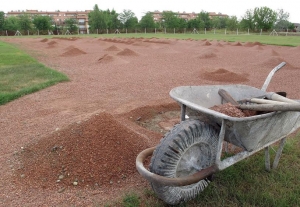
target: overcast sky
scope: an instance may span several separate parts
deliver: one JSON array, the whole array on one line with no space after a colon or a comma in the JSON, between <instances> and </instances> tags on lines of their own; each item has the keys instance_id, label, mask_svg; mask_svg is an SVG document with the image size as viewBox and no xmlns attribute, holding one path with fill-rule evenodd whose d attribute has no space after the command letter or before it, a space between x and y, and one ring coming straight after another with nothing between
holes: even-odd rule
<instances>
[{"instance_id":1,"label":"overcast sky","mask_svg":"<svg viewBox=\"0 0 300 207\"><path fill-rule=\"evenodd\" d=\"M296 0L237 0L185 0L187 1L177 0L170 1L164 0L149 0L145 1L141 0L133 0L129 1L123 0L108 0L102 1L88 0L76 1L52 0L45 0L47 1L39 0L1 0L1 4L0 11L6 12L13 10L24 10L29 9L47 11L53 11L57 10L64 11L75 11L92 10L96 3L101 10L113 9L120 13L125 9L133 11L139 20L146 12L156 10L160 11L169 10L175 12L193 12L198 13L202 11L221 13L231 16L235 16L239 19L245 14L246 10L265 6L277 12L279 8L290 14L289 22L300 23L300 9Z\"/></svg>"}]
</instances>

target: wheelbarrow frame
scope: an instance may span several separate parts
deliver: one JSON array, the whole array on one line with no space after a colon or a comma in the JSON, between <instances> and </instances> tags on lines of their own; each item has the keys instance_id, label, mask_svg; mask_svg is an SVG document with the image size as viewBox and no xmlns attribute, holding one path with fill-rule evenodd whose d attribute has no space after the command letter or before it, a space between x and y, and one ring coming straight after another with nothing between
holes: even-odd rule
<instances>
[{"instance_id":1,"label":"wheelbarrow frame","mask_svg":"<svg viewBox=\"0 0 300 207\"><path fill-rule=\"evenodd\" d=\"M215 162L213 165L187 177L174 178L170 178L158 175L151 172L146 169L143 164L144 160L153 153L155 147L144 150L136 157L136 167L139 173L150 182L170 186L183 186L192 184L198 182L203 179L216 172L222 170L250 156L263 149L265 149L265 166L268 171L277 167L287 136L300 127L300 112L292 112L288 111L284 112L272 112L255 116L238 118L229 116L209 109L209 107L223 102L222 98L216 95L218 89L222 88L230 91L234 91L233 96L236 100L258 96L262 96L266 94L266 90L273 75L278 70L285 65L285 63L281 63L270 72L261 90L250 86L242 85L225 85L203 86L182 86L175 88L170 91L170 96L181 105L181 121L184 121L187 114L199 118L205 122L216 126L220 128L218 139L217 154ZM284 123L292 116L292 121L296 123L291 127L288 122L283 128L288 127L288 130L281 130L274 136L264 139L267 135L268 132L262 134L254 144L251 143L253 136L250 131L248 134L250 141L245 142L239 138L236 134L235 128L238 127L242 128L249 123L264 122L274 119L279 120L285 119ZM231 143L244 149L244 150L236 154L225 159L221 160L223 149L223 145L224 141ZM275 156L272 167L271 166L269 151L270 146L280 141L280 144ZM200 99L206 96L206 100L204 99L200 100L201 104L195 102L195 100L189 100L189 93L198 93L199 91L203 92L202 96L197 97ZM259 135L260 132L256 132L255 135ZM245 90L249 92L245 94Z\"/></svg>"}]
</instances>

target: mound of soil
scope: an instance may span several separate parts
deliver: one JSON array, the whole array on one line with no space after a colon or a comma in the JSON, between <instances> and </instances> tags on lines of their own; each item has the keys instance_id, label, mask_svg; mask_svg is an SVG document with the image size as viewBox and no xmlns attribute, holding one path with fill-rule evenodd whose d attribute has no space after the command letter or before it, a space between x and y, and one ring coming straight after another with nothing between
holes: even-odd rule
<instances>
[{"instance_id":1,"label":"mound of soil","mask_svg":"<svg viewBox=\"0 0 300 207\"><path fill-rule=\"evenodd\" d=\"M40 41L41 42L47 42L48 40L49 39L45 38Z\"/></svg>"},{"instance_id":2,"label":"mound of soil","mask_svg":"<svg viewBox=\"0 0 300 207\"><path fill-rule=\"evenodd\" d=\"M272 49L271 52L271 56L279 56L279 53Z\"/></svg>"},{"instance_id":3,"label":"mound of soil","mask_svg":"<svg viewBox=\"0 0 300 207\"><path fill-rule=\"evenodd\" d=\"M234 46L241 46L243 45L239 42L232 44Z\"/></svg>"},{"instance_id":4,"label":"mound of soil","mask_svg":"<svg viewBox=\"0 0 300 207\"><path fill-rule=\"evenodd\" d=\"M53 37L55 38L51 38L54 39L64 40L71 41L75 41L81 38L75 37L66 38L62 37Z\"/></svg>"},{"instance_id":5,"label":"mound of soil","mask_svg":"<svg viewBox=\"0 0 300 207\"><path fill-rule=\"evenodd\" d=\"M75 56L85 54L87 53L77 48L73 48L71 49L70 49L63 53L61 56L66 57Z\"/></svg>"},{"instance_id":6,"label":"mound of soil","mask_svg":"<svg viewBox=\"0 0 300 207\"><path fill-rule=\"evenodd\" d=\"M219 43L214 44L219 47L224 47L223 44L222 44L218 42Z\"/></svg>"},{"instance_id":7,"label":"mound of soil","mask_svg":"<svg viewBox=\"0 0 300 207\"><path fill-rule=\"evenodd\" d=\"M69 186L83 187L92 186L110 186L114 184L117 186L125 182L127 177L136 172L135 165L135 160L138 153L148 147L142 137L125 127L114 119L112 115L105 113L95 115L88 120L83 122L75 123L64 129L58 130L50 136L42 139L23 148L23 150L16 155L21 164L16 172L16 181L25 186L31 187L54 188L63 188Z\"/></svg>"},{"instance_id":8,"label":"mound of soil","mask_svg":"<svg viewBox=\"0 0 300 207\"><path fill-rule=\"evenodd\" d=\"M246 47L252 47L253 45L253 43L251 42L247 42L243 45Z\"/></svg>"},{"instance_id":9,"label":"mound of soil","mask_svg":"<svg viewBox=\"0 0 300 207\"><path fill-rule=\"evenodd\" d=\"M120 49L114 45L111 46L105 49L105 51L120 51Z\"/></svg>"},{"instance_id":10,"label":"mound of soil","mask_svg":"<svg viewBox=\"0 0 300 207\"><path fill-rule=\"evenodd\" d=\"M97 62L106 63L104 64L110 63L114 61L114 57L110 55L106 54L97 60L99 61Z\"/></svg>"},{"instance_id":11,"label":"mound of soil","mask_svg":"<svg viewBox=\"0 0 300 207\"><path fill-rule=\"evenodd\" d=\"M151 38L150 40L146 40L143 42L147 42L161 44L170 44L170 41L166 40L161 39L163 40L157 40L157 38Z\"/></svg>"},{"instance_id":12,"label":"mound of soil","mask_svg":"<svg viewBox=\"0 0 300 207\"><path fill-rule=\"evenodd\" d=\"M259 42L255 42L254 41L253 46L257 45L262 46L263 44Z\"/></svg>"},{"instance_id":13,"label":"mound of soil","mask_svg":"<svg viewBox=\"0 0 300 207\"><path fill-rule=\"evenodd\" d=\"M202 78L213 81L226 82L233 82L231 83L240 82L244 82L248 81L247 74L239 74L220 68L222 69L215 70L217 71L207 72L207 71L202 74L201 78Z\"/></svg>"},{"instance_id":14,"label":"mound of soil","mask_svg":"<svg viewBox=\"0 0 300 207\"><path fill-rule=\"evenodd\" d=\"M209 41L205 41L202 45L204 46L208 46L212 45Z\"/></svg>"},{"instance_id":15,"label":"mound of soil","mask_svg":"<svg viewBox=\"0 0 300 207\"><path fill-rule=\"evenodd\" d=\"M124 50L118 53L117 54L117 55L126 56L138 56L138 54L132 50L131 50L127 48L124 49Z\"/></svg>"},{"instance_id":16,"label":"mound of soil","mask_svg":"<svg viewBox=\"0 0 300 207\"><path fill-rule=\"evenodd\" d=\"M58 43L55 41L51 41L46 44L50 45L54 45Z\"/></svg>"}]
</instances>

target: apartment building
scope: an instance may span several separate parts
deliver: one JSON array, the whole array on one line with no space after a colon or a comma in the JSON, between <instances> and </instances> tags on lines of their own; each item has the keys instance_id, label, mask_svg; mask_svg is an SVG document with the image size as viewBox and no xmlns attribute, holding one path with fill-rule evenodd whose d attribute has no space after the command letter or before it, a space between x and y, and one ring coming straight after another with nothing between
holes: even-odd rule
<instances>
[{"instance_id":1,"label":"apartment building","mask_svg":"<svg viewBox=\"0 0 300 207\"><path fill-rule=\"evenodd\" d=\"M188 21L192 19L195 19L198 15L198 13L192 12L193 13L179 12L174 12L176 16L177 15L179 18L186 19L184 20ZM153 12L151 12L153 16L155 22L159 22L161 21L163 12L157 11L157 10ZM211 12L209 12L209 17L211 18L215 17L219 17L223 18L228 17L228 15L219 13Z\"/></svg>"},{"instance_id":2,"label":"apartment building","mask_svg":"<svg viewBox=\"0 0 300 207\"><path fill-rule=\"evenodd\" d=\"M12 16L17 16L23 14L27 14L31 16L38 15L51 17L53 20L53 24L59 26L63 26L66 19L72 18L77 20L78 24L79 32L83 34L88 32L89 25L88 24L88 13L93 10L77 11L58 11L60 10L54 11L47 11L29 10L23 11L17 10L19 11L11 11L6 14L7 17Z\"/></svg>"}]
</instances>

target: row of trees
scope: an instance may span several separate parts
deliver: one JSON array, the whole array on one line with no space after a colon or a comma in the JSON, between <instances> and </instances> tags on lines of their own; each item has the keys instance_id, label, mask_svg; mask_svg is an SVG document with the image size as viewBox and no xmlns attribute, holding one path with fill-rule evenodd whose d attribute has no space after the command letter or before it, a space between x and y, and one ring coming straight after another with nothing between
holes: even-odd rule
<instances>
[{"instance_id":1,"label":"row of trees","mask_svg":"<svg viewBox=\"0 0 300 207\"><path fill-rule=\"evenodd\" d=\"M180 30L197 28L198 29L222 29L226 28L229 30L235 30L237 29L255 31L268 31L272 29L281 30L294 30L294 24L289 21L289 14L282 9L277 12L267 7L256 8L247 10L245 14L239 22L236 16L226 17L228 18L218 17L210 18L209 13L204 11L201 11L196 18L187 21L179 17L176 13L169 11L162 12L162 21L158 22L155 22L151 13L151 12L146 13L139 22L138 20L133 12L129 10L124 10L122 14L118 14L114 11L110 12L109 10L103 11L99 9L98 5L95 5L93 11L89 15L90 28L93 30L100 29L100 30L116 28L126 29L145 28L155 28L159 29L166 28L175 28Z\"/></svg>"},{"instance_id":2,"label":"row of trees","mask_svg":"<svg viewBox=\"0 0 300 207\"><path fill-rule=\"evenodd\" d=\"M114 10L100 10L97 3L89 14L89 29L91 33L102 31L120 29L124 29L132 31L138 28L142 29L147 28L154 28L158 29L171 28L176 28L179 32L185 29L204 29L208 30L213 29L222 29L235 30L237 29L255 31L268 31L273 29L280 30L294 30L294 25L289 20L289 14L283 10L274 11L267 7L256 8L247 10L241 20L238 20L236 16L225 17L218 17L210 18L209 13L204 11L201 11L196 18L187 21L179 17L176 13L169 11L162 12L161 21L155 22L151 13L151 12L146 13L139 22L135 14L130 10L125 10L121 13L118 13ZM66 20L60 24L57 24L50 16L41 16L37 15L32 17L25 13L16 17L12 16L5 19L4 13L0 11L0 30L17 31L17 30L22 31L37 30L42 31L59 31L63 29L67 29L71 32L78 31L77 20L71 18Z\"/></svg>"},{"instance_id":3,"label":"row of trees","mask_svg":"<svg viewBox=\"0 0 300 207\"><path fill-rule=\"evenodd\" d=\"M37 15L32 18L29 14L24 13L16 17L17 16L11 16L5 19L4 12L0 12L0 31L29 31L36 30L41 31L41 34L49 32L57 32L63 29L64 27L73 31L75 31L78 29L77 25L77 21L74 19L66 19L64 23L58 24L50 17L49 16L45 16Z\"/></svg>"}]
</instances>

